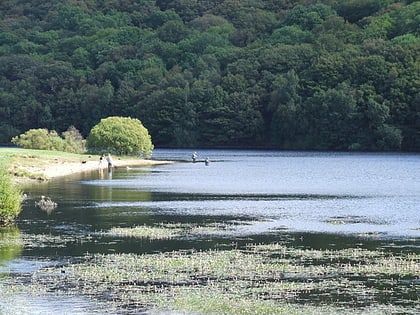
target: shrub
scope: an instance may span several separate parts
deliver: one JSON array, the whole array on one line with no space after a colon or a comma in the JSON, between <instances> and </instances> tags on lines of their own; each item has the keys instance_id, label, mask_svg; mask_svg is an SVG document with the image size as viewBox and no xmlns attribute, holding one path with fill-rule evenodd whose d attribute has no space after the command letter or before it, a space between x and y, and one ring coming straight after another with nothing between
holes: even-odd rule
<instances>
[{"instance_id":1,"label":"shrub","mask_svg":"<svg viewBox=\"0 0 420 315\"><path fill-rule=\"evenodd\" d=\"M22 194L20 190L16 187L12 181L11 176L7 172L3 166L0 166L0 223L3 224L8 223L14 220L19 214L21 210Z\"/></svg>"},{"instance_id":2,"label":"shrub","mask_svg":"<svg viewBox=\"0 0 420 315\"><path fill-rule=\"evenodd\" d=\"M87 139L87 146L89 151L94 152L111 152L124 155L138 155L144 158L150 158L154 147L147 129L142 124L140 120L127 117L114 117L116 116L103 119L96 125L92 129Z\"/></svg>"},{"instance_id":3,"label":"shrub","mask_svg":"<svg viewBox=\"0 0 420 315\"><path fill-rule=\"evenodd\" d=\"M85 153L85 141L78 130L74 126L70 126L66 131L62 133L62 137L54 130L49 131L48 129L31 129L20 135L12 138L11 142L23 148L30 149L62 151L73 153Z\"/></svg>"},{"instance_id":4,"label":"shrub","mask_svg":"<svg viewBox=\"0 0 420 315\"><path fill-rule=\"evenodd\" d=\"M31 129L20 135L12 138L11 142L23 148L29 149L50 150L62 151L64 147L64 140L60 138L56 131L50 131L47 129L39 129Z\"/></svg>"},{"instance_id":5,"label":"shrub","mask_svg":"<svg viewBox=\"0 0 420 315\"><path fill-rule=\"evenodd\" d=\"M87 150L85 145L86 141L81 134L78 129L77 130L74 126L70 126L66 131L61 134L64 139L65 144L64 151L74 153L83 153Z\"/></svg>"}]
</instances>

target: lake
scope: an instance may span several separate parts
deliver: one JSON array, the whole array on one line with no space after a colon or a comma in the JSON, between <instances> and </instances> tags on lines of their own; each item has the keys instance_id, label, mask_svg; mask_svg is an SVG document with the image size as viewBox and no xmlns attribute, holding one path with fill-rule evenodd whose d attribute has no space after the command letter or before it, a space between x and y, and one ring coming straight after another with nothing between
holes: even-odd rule
<instances>
[{"instance_id":1,"label":"lake","mask_svg":"<svg viewBox=\"0 0 420 315\"><path fill-rule=\"evenodd\" d=\"M192 150L155 149L153 159L177 161L177 163L150 167L116 168L111 173L98 171L55 179L45 183L28 184L24 189L28 196L16 225L11 232L0 233L0 273L17 275L33 272L46 265L61 264L87 253L150 253L183 249L207 249L219 244L244 243L271 243L287 238L295 245L304 248L348 248L357 245L367 248L392 247L420 252L420 154L261 151L253 150L197 150L198 162L191 163ZM111 236L105 232L114 227L128 227L158 224L186 224L224 226L211 233L171 240L145 241ZM22 240L24 245L1 254L1 237ZM47 213L34 205L44 195L57 203L57 208ZM42 313L41 309L46 303L31 301L32 308L29 313ZM74 307L73 313L84 314L80 309L85 302L70 302L66 305ZM60 310L59 306L50 301L50 310ZM207 157L211 162L207 165L203 162ZM26 244L29 237L31 246Z\"/></svg>"}]
</instances>

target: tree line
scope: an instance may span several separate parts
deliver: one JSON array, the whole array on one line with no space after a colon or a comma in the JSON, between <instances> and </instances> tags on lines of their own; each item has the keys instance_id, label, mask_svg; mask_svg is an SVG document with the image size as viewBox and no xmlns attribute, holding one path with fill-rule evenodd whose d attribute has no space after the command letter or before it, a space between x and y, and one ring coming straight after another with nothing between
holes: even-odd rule
<instances>
[{"instance_id":1,"label":"tree line","mask_svg":"<svg viewBox=\"0 0 420 315\"><path fill-rule=\"evenodd\" d=\"M244 0L181 1L169 0L107 0L2 0L0 4L0 143L10 143L10 139L30 129L43 128L61 133L73 125L85 138L93 126L106 116L138 117L149 132L156 146L187 147L264 147L284 149L346 150L391 150L420 151L420 1L371 0Z\"/></svg>"}]
</instances>

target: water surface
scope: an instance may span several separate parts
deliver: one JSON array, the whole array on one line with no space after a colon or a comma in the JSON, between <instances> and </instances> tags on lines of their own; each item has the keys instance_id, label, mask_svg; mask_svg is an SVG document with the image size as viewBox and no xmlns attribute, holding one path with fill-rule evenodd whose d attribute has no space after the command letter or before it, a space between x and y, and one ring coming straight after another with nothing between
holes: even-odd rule
<instances>
[{"instance_id":1,"label":"water surface","mask_svg":"<svg viewBox=\"0 0 420 315\"><path fill-rule=\"evenodd\" d=\"M420 221L420 154L337 153L220 150L198 150L199 162L191 163L191 150L158 150L154 151L153 159L176 160L175 164L148 167L116 168L112 173L96 171L29 185L24 188L29 197L14 229L0 233L0 274L19 275L33 272L45 266L67 263L86 253L110 253L121 252L144 253L191 248L204 249L233 243L268 243L286 239L294 246L317 248L342 248L360 246L368 248L386 247L401 250L419 251ZM167 241L149 241L109 236L105 233L112 227L131 227L141 225L156 225L161 223L190 224L200 225L223 224L229 228L216 232ZM41 195L48 196L59 205L48 213L34 206ZM75 312L79 314L80 305L86 305L83 301L75 304ZM207 156L211 160L208 166L203 161ZM54 310L59 305L51 305Z\"/></svg>"}]
</instances>

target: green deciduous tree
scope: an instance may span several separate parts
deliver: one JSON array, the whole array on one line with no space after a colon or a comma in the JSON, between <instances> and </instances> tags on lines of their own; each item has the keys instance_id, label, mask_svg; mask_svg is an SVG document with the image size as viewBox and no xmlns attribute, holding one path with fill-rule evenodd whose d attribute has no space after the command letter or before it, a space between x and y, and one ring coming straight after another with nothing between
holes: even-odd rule
<instances>
[{"instance_id":1,"label":"green deciduous tree","mask_svg":"<svg viewBox=\"0 0 420 315\"><path fill-rule=\"evenodd\" d=\"M292 9L288 11L285 21L285 25L297 25L306 30L311 30L315 27L322 24L324 20L328 17L336 14L334 10L330 6L323 4L314 4L309 6L299 5L295 5Z\"/></svg>"},{"instance_id":2,"label":"green deciduous tree","mask_svg":"<svg viewBox=\"0 0 420 315\"><path fill-rule=\"evenodd\" d=\"M111 152L124 155L136 155L145 158L150 158L154 147L150 136L147 129L143 125L139 119L124 117L112 116L101 120L98 124L93 127L87 139L87 146L90 152Z\"/></svg>"},{"instance_id":3,"label":"green deciduous tree","mask_svg":"<svg viewBox=\"0 0 420 315\"><path fill-rule=\"evenodd\" d=\"M309 43L314 41L314 35L308 31L303 30L298 26L292 25L290 26L285 26L275 30L273 32L268 41L273 44L278 43L291 45L305 43Z\"/></svg>"},{"instance_id":4,"label":"green deciduous tree","mask_svg":"<svg viewBox=\"0 0 420 315\"><path fill-rule=\"evenodd\" d=\"M392 0L343 0L341 1L337 1L336 9L338 13L350 22L356 22L367 16L372 15L379 10L392 2Z\"/></svg>"},{"instance_id":5,"label":"green deciduous tree","mask_svg":"<svg viewBox=\"0 0 420 315\"><path fill-rule=\"evenodd\" d=\"M271 95L269 110L272 114L272 119L270 123L270 131L272 144L278 146L289 149L295 148L297 144L300 132L299 131L300 127L302 127L302 121L298 118L301 99L298 94L299 78L293 69L286 74L278 76L273 83L273 91Z\"/></svg>"},{"instance_id":6,"label":"green deciduous tree","mask_svg":"<svg viewBox=\"0 0 420 315\"><path fill-rule=\"evenodd\" d=\"M357 131L355 124L355 118L356 104L354 96L354 92L348 84L343 83L332 89L317 92L313 97L307 99L305 103L304 113L303 117L306 117L308 121L306 133L306 142L311 146L315 145L315 149L329 150L333 149L348 150L355 141L355 134Z\"/></svg>"}]
</instances>

